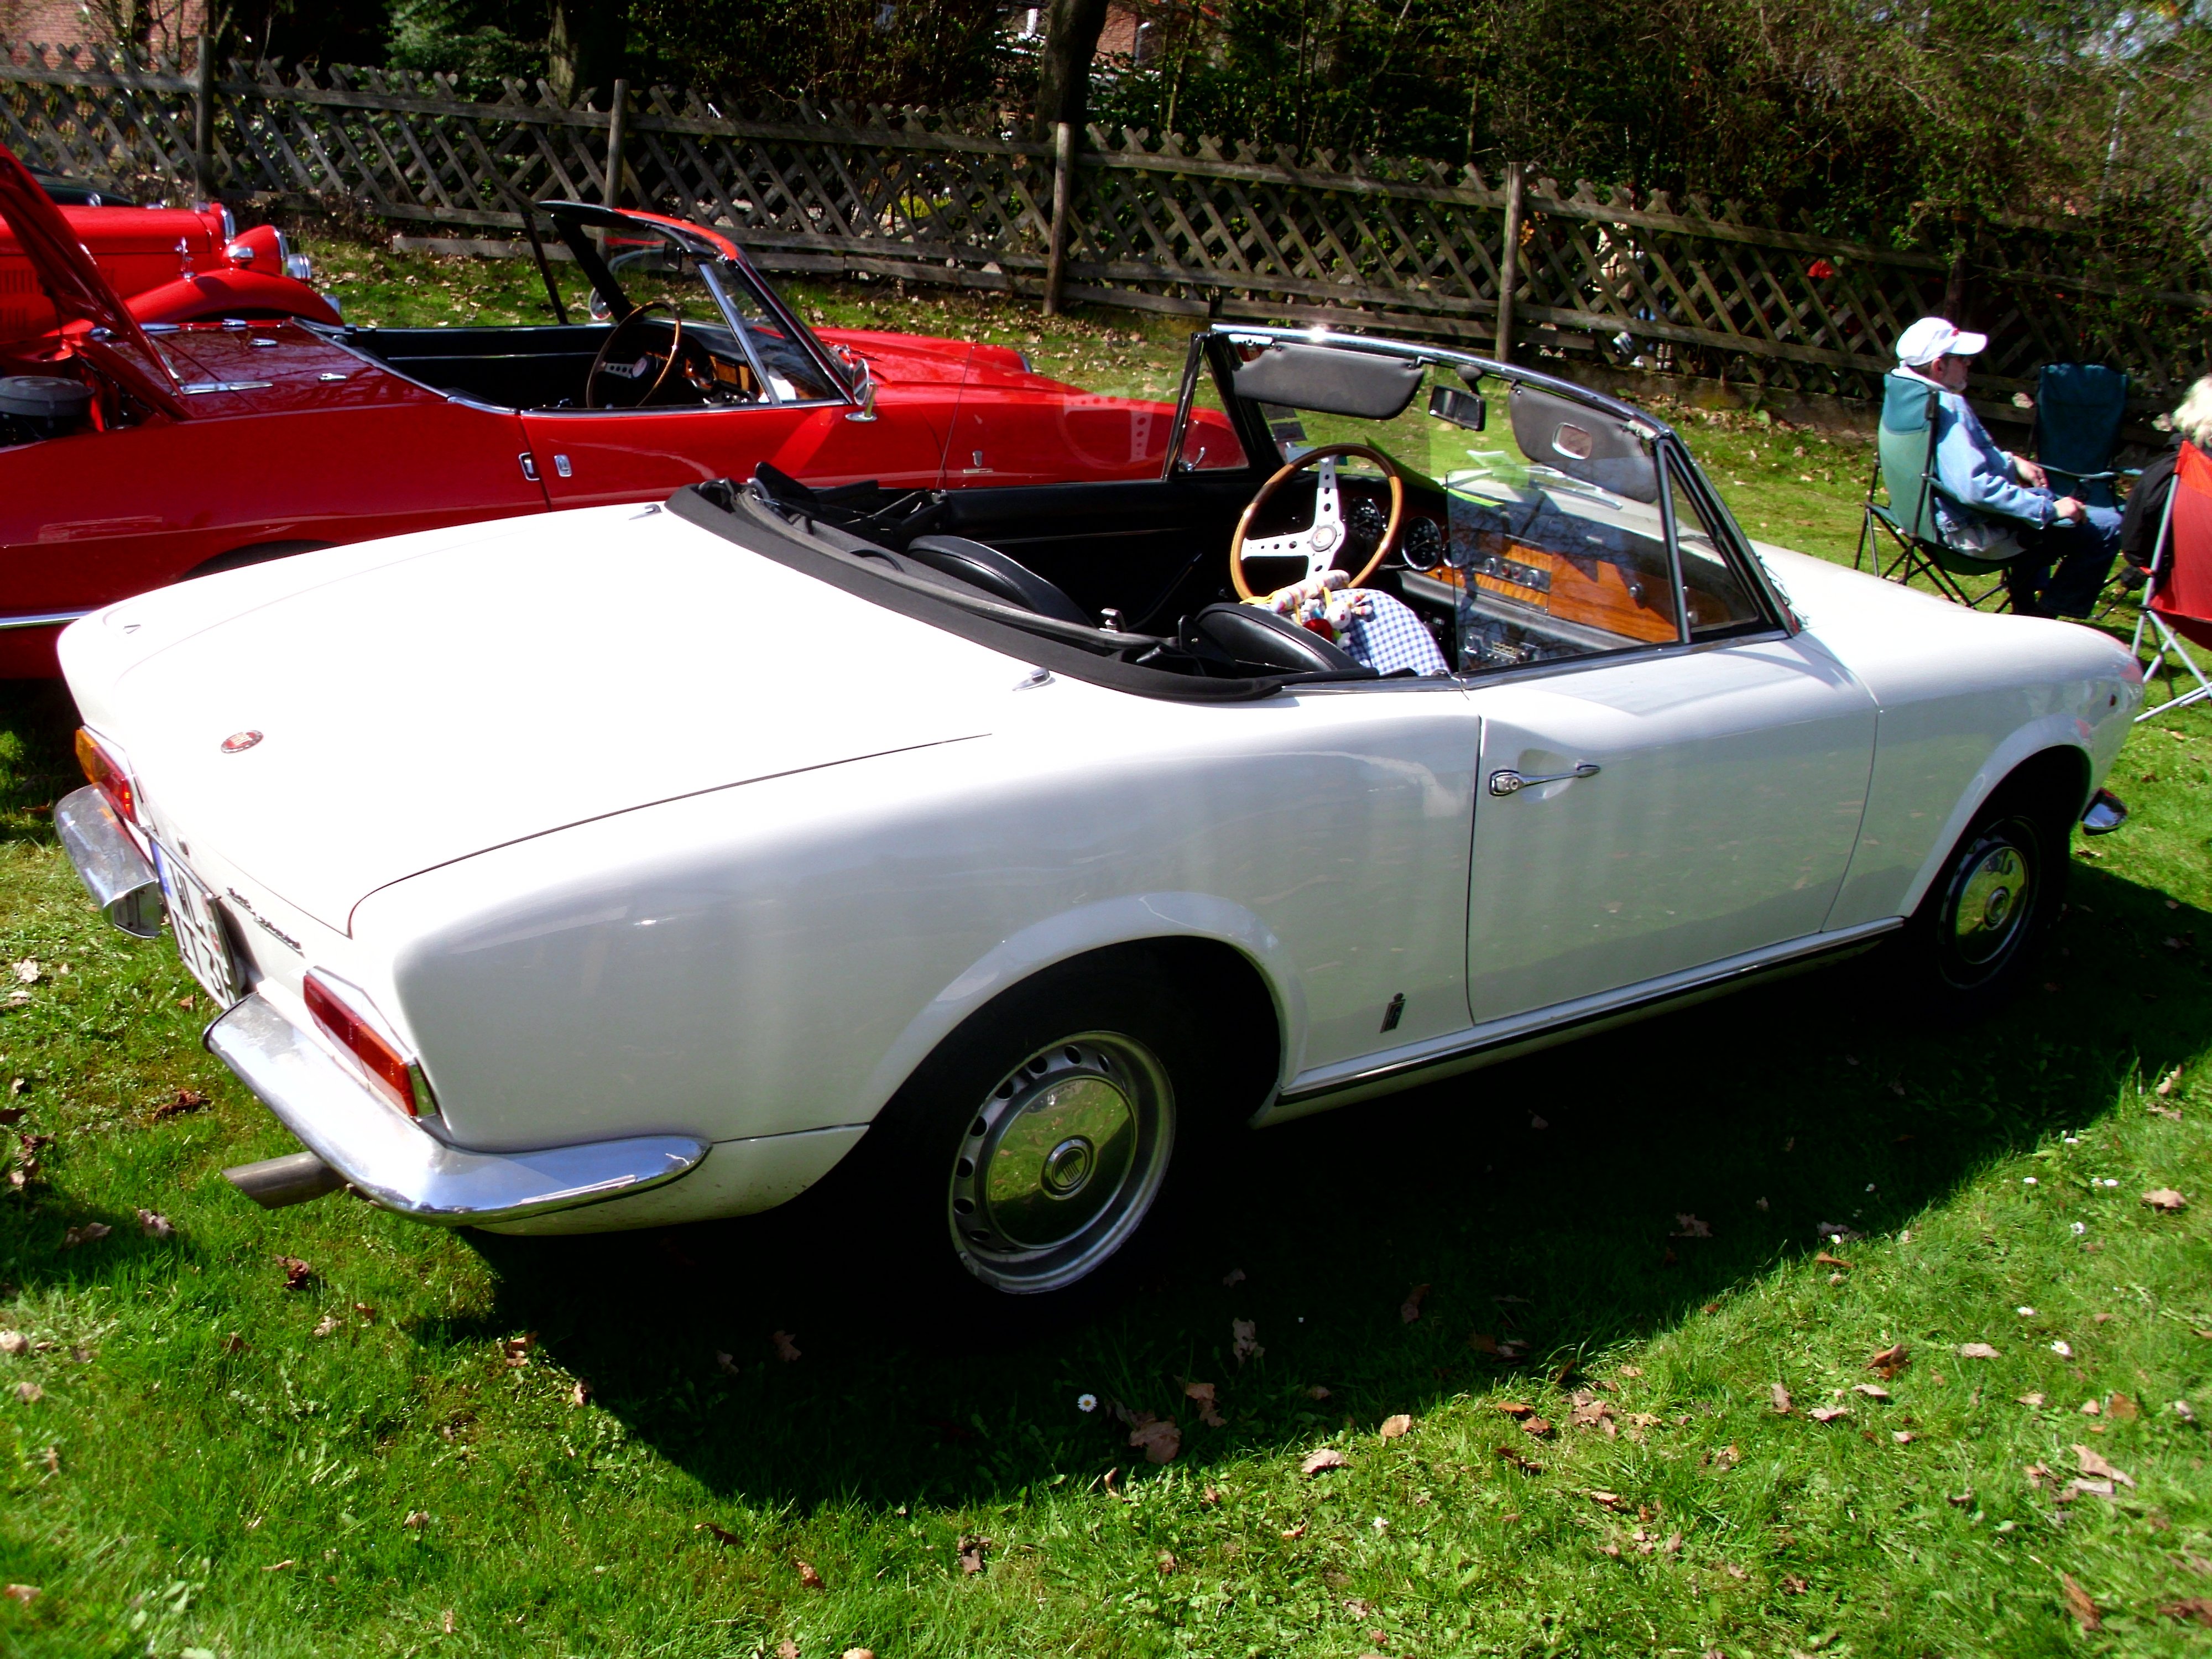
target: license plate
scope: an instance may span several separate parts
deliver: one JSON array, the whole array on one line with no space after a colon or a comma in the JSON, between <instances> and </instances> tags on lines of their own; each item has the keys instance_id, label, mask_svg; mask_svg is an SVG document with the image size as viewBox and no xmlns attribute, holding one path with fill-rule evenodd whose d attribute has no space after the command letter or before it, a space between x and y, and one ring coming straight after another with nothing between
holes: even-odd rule
<instances>
[{"instance_id":1,"label":"license plate","mask_svg":"<svg viewBox=\"0 0 2212 1659\"><path fill-rule=\"evenodd\" d=\"M189 868L156 843L155 847L155 864L167 904L180 957L195 978L225 1010L240 1000L245 993L236 957L212 892Z\"/></svg>"}]
</instances>

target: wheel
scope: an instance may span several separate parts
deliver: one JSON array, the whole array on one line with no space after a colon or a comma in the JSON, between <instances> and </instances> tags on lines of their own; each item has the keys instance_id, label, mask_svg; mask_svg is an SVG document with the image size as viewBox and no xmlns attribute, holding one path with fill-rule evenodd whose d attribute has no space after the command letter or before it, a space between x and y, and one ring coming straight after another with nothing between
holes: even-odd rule
<instances>
[{"instance_id":1,"label":"wheel","mask_svg":"<svg viewBox=\"0 0 2212 1659\"><path fill-rule=\"evenodd\" d=\"M1158 1243L1211 1140L1239 1115L1216 1054L1229 1045L1203 1043L1192 1002L1147 952L1130 949L1045 972L971 1018L923 1066L888 1106L868 1137L867 1180L886 1229L881 1259L970 1309L1022 1314L1088 1299L1123 1281Z\"/></svg>"},{"instance_id":2,"label":"wheel","mask_svg":"<svg viewBox=\"0 0 2212 1659\"><path fill-rule=\"evenodd\" d=\"M1933 1012L1975 1014L1992 1009L2016 990L2039 941L2057 915L2067 866L2068 820L2027 791L2007 787L1982 808L1955 845L1907 927L1906 942L1917 974L1934 1000Z\"/></svg>"}]
</instances>

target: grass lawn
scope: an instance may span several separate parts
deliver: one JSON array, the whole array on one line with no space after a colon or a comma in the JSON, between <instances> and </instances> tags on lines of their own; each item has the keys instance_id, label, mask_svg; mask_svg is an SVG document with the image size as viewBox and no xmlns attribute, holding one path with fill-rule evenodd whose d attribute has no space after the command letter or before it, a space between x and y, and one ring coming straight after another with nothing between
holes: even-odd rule
<instances>
[{"instance_id":1,"label":"grass lawn","mask_svg":"<svg viewBox=\"0 0 2212 1659\"><path fill-rule=\"evenodd\" d=\"M0 1006L0 1064L21 1182L0 1183L0 1330L1 1488L0 1651L10 1655L1975 1655L2203 1653L2212 1637L2212 718L2201 709L2137 730L2113 777L2136 818L2074 857L2071 902L2031 994L1988 1024L1931 1031L1863 968L1816 974L1409 1094L1267 1132L1147 1293L1091 1322L1022 1344L969 1347L884 1304L833 1216L798 1212L659 1234L532 1243L417 1228L345 1198L264 1213L229 1191L222 1166L289 1150L289 1138L197 1043L207 1011L166 943L138 944L98 924L52 839L44 811L74 780L67 700L52 687L0 687L0 961L18 964ZM1694 445L1753 532L1848 559L1865 446L1686 419ZM1174 371L1176 330L1118 318L1057 324L963 300L897 308L865 290L795 289L811 314L1012 337L1056 373L1109 390ZM493 318L526 307L526 270L319 249L358 319ZM1180 1455L1149 1463L1114 1407L1176 1420Z\"/></svg>"}]
</instances>

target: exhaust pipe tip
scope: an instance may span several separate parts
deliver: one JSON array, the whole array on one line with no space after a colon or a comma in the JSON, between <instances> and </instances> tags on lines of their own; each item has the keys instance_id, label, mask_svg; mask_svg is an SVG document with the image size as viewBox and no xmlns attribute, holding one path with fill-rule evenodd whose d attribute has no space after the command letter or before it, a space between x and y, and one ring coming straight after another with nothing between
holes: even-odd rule
<instances>
[{"instance_id":1,"label":"exhaust pipe tip","mask_svg":"<svg viewBox=\"0 0 2212 1659\"><path fill-rule=\"evenodd\" d=\"M295 1154L225 1169L222 1175L237 1190L264 1208L275 1209L310 1201L347 1187L346 1179L313 1152L304 1151Z\"/></svg>"}]
</instances>

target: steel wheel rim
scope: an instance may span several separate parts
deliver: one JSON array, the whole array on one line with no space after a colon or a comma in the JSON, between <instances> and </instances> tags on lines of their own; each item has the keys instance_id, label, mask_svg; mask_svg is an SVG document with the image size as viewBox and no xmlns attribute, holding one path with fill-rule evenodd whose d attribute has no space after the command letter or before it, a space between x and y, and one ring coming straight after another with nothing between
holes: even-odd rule
<instances>
[{"instance_id":1,"label":"steel wheel rim","mask_svg":"<svg viewBox=\"0 0 2212 1659\"><path fill-rule=\"evenodd\" d=\"M997 1289L1018 1295L1060 1289L1089 1275L1116 1251L1143 1222L1164 1179L1173 1146L1175 1102L1166 1067L1146 1045L1124 1034L1090 1031L1042 1047L1007 1073L983 1100L962 1136L948 1186L947 1217L956 1249L971 1273Z\"/></svg>"},{"instance_id":2,"label":"steel wheel rim","mask_svg":"<svg viewBox=\"0 0 2212 1659\"><path fill-rule=\"evenodd\" d=\"M1969 848L1953 882L1946 914L1945 943L1952 960L1970 977L1983 978L2000 966L2021 939L2036 902L2033 842L2010 823L1993 826Z\"/></svg>"}]
</instances>

